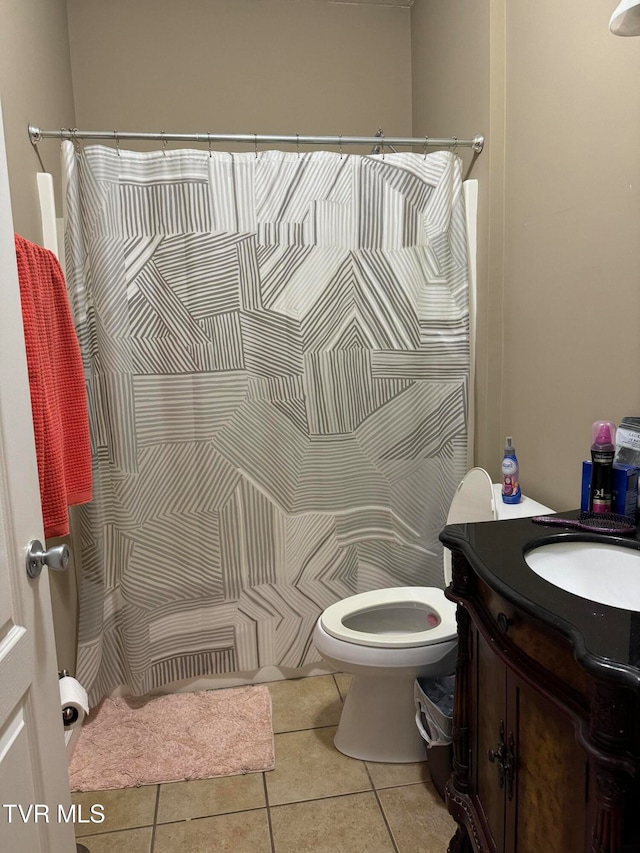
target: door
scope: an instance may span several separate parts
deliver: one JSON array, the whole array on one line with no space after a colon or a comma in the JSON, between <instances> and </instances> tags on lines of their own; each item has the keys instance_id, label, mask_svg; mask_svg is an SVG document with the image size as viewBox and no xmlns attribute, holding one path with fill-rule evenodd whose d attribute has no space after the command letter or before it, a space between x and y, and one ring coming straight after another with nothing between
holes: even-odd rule
<instances>
[{"instance_id":1,"label":"door","mask_svg":"<svg viewBox=\"0 0 640 853\"><path fill-rule=\"evenodd\" d=\"M76 849L71 815L69 788L57 677L57 668L47 569L34 581L27 577L24 558L31 539L44 540L17 275L2 120L0 111L0 578L0 850L15 853L71 853Z\"/></svg>"}]
</instances>

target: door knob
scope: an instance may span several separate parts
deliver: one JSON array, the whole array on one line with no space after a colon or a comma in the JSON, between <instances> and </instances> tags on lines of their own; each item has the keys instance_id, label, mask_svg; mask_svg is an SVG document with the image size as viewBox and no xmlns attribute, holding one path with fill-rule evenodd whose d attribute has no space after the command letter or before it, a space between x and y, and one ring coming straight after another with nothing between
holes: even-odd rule
<instances>
[{"instance_id":1,"label":"door knob","mask_svg":"<svg viewBox=\"0 0 640 853\"><path fill-rule=\"evenodd\" d=\"M45 550L43 544L38 540L32 540L29 544L26 557L26 567L27 573L30 578L37 578L46 564L52 570L63 571L67 569L70 561L70 548L65 544L51 548Z\"/></svg>"}]
</instances>

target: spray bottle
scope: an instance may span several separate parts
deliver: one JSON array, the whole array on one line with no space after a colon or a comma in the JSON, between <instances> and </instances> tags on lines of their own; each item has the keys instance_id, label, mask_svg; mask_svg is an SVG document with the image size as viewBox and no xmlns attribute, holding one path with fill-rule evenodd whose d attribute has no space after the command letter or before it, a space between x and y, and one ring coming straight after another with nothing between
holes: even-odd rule
<instances>
[{"instance_id":1,"label":"spray bottle","mask_svg":"<svg viewBox=\"0 0 640 853\"><path fill-rule=\"evenodd\" d=\"M598 513L611 512L612 498L612 468L615 451L615 437L616 427L611 421L596 421L592 427L592 439L591 450L592 464L589 500L589 510Z\"/></svg>"},{"instance_id":2,"label":"spray bottle","mask_svg":"<svg viewBox=\"0 0 640 853\"><path fill-rule=\"evenodd\" d=\"M521 491L519 483L519 470L518 461L515 452L515 448L512 444L512 437L507 436L502 463L502 499L504 503L511 504L519 503L521 499Z\"/></svg>"}]
</instances>

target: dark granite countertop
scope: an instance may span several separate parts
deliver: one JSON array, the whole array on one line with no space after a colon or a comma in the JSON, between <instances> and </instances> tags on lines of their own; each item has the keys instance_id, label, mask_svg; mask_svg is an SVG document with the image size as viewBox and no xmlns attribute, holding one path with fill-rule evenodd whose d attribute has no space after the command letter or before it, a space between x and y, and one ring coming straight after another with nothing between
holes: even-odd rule
<instances>
[{"instance_id":1,"label":"dark granite countertop","mask_svg":"<svg viewBox=\"0 0 640 853\"><path fill-rule=\"evenodd\" d=\"M578 541L606 542L640 550L640 530L632 536L613 537L555 527L544 527L526 518L508 520L449 525L440 534L441 541L450 549L462 552L480 578L505 599L520 609L552 626L572 642L576 659L593 675L622 682L640 693L640 613L626 610L587 600L557 587L538 576L525 562L524 554L534 546L555 542ZM576 512L562 513L564 517L577 516Z\"/></svg>"}]
</instances>

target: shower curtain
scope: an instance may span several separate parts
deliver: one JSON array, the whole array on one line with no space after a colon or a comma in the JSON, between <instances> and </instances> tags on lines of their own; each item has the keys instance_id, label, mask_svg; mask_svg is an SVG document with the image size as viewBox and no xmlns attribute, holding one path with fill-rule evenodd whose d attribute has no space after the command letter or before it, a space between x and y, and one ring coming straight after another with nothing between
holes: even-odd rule
<instances>
[{"instance_id":1,"label":"shower curtain","mask_svg":"<svg viewBox=\"0 0 640 853\"><path fill-rule=\"evenodd\" d=\"M120 684L138 695L174 681L218 673L251 672L269 664L294 669L319 660L309 637L322 609L348 595L385 586L444 585L439 537L451 497L466 468L469 361L468 269L460 163L450 152L364 156L326 152L237 154L183 150L142 153L92 146L79 151L64 143L67 282L85 366L92 435L94 501L78 510L81 566L78 674L95 702Z\"/></svg>"}]
</instances>

